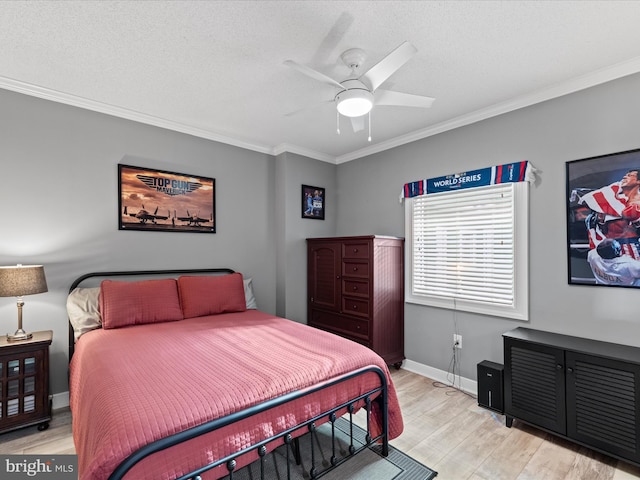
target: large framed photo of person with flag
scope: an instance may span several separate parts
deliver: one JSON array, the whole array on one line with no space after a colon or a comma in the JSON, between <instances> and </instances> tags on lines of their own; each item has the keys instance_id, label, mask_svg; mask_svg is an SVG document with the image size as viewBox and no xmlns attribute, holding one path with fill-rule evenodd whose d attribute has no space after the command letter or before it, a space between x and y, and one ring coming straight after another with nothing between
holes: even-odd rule
<instances>
[{"instance_id":1,"label":"large framed photo of person with flag","mask_svg":"<svg viewBox=\"0 0 640 480\"><path fill-rule=\"evenodd\" d=\"M118 164L119 213L119 230L128 230L209 233L216 233L215 204L215 179L194 175Z\"/></svg>"},{"instance_id":2,"label":"large framed photo of person with flag","mask_svg":"<svg viewBox=\"0 0 640 480\"><path fill-rule=\"evenodd\" d=\"M568 280L570 284L627 287L640 287L640 149L636 149L566 162L567 245L568 249Z\"/></svg>"}]
</instances>

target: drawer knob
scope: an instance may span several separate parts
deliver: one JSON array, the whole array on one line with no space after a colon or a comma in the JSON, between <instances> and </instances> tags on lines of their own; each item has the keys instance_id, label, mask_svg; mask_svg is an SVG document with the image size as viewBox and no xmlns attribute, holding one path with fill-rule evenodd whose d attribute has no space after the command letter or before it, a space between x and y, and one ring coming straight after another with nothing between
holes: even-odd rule
<instances>
[{"instance_id":1,"label":"drawer knob","mask_svg":"<svg viewBox=\"0 0 640 480\"><path fill-rule=\"evenodd\" d=\"M353 291L357 291L358 289L358 287L357 286L353 286Z\"/></svg>"},{"instance_id":2,"label":"drawer knob","mask_svg":"<svg viewBox=\"0 0 640 480\"><path fill-rule=\"evenodd\" d=\"M353 310L357 310L357 305L353 305L352 309L353 307Z\"/></svg>"},{"instance_id":3,"label":"drawer knob","mask_svg":"<svg viewBox=\"0 0 640 480\"><path fill-rule=\"evenodd\" d=\"M355 247L353 250L354 253L357 253L358 251L357 247L356 249Z\"/></svg>"},{"instance_id":4,"label":"drawer knob","mask_svg":"<svg viewBox=\"0 0 640 480\"><path fill-rule=\"evenodd\" d=\"M358 270L358 268L357 267L353 267L353 270L354 272Z\"/></svg>"}]
</instances>

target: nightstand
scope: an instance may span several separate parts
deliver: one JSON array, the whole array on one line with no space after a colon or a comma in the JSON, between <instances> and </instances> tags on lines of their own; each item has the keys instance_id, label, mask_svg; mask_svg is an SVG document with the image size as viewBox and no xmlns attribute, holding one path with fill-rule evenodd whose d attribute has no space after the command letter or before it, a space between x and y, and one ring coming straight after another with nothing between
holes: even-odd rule
<instances>
[{"instance_id":1,"label":"nightstand","mask_svg":"<svg viewBox=\"0 0 640 480\"><path fill-rule=\"evenodd\" d=\"M32 338L27 340L8 342L6 335L0 337L0 433L37 424L40 431L48 428L51 417L51 403L49 395L49 347L52 341L52 331L44 331L34 332Z\"/></svg>"}]
</instances>

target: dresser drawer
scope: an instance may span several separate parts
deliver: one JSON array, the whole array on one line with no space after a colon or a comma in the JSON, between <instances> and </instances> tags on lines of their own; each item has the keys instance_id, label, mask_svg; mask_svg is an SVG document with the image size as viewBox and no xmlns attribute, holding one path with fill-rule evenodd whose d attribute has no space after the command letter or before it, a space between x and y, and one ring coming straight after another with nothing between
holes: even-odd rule
<instances>
[{"instance_id":1,"label":"dresser drawer","mask_svg":"<svg viewBox=\"0 0 640 480\"><path fill-rule=\"evenodd\" d=\"M369 272L370 268L368 262L344 261L342 265L343 271L343 276L369 278Z\"/></svg>"},{"instance_id":2,"label":"dresser drawer","mask_svg":"<svg viewBox=\"0 0 640 480\"><path fill-rule=\"evenodd\" d=\"M312 326L316 326L339 333L349 334L365 338L369 336L369 325L367 321L351 318L319 311L313 311L311 322Z\"/></svg>"},{"instance_id":3,"label":"dresser drawer","mask_svg":"<svg viewBox=\"0 0 640 480\"><path fill-rule=\"evenodd\" d=\"M370 317L369 316L369 304L368 300L361 299L350 297L342 297L342 313L359 316L366 318Z\"/></svg>"},{"instance_id":4,"label":"dresser drawer","mask_svg":"<svg viewBox=\"0 0 640 480\"><path fill-rule=\"evenodd\" d=\"M343 249L343 258L364 259L369 259L369 243L365 242L351 243L344 243L342 247Z\"/></svg>"},{"instance_id":5,"label":"dresser drawer","mask_svg":"<svg viewBox=\"0 0 640 480\"><path fill-rule=\"evenodd\" d=\"M369 298L369 284L368 280L343 279L342 286L342 294L350 296L355 297Z\"/></svg>"}]
</instances>

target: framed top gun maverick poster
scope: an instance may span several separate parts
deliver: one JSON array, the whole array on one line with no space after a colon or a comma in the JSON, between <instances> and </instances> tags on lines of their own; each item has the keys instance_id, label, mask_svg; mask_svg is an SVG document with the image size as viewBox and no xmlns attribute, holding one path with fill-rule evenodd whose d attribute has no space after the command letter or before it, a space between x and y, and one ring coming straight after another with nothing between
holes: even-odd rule
<instances>
[{"instance_id":1,"label":"framed top gun maverick poster","mask_svg":"<svg viewBox=\"0 0 640 480\"><path fill-rule=\"evenodd\" d=\"M119 230L132 230L178 232L216 233L215 214L215 179L206 177L119 164L118 169L119 207Z\"/></svg>"}]
</instances>

